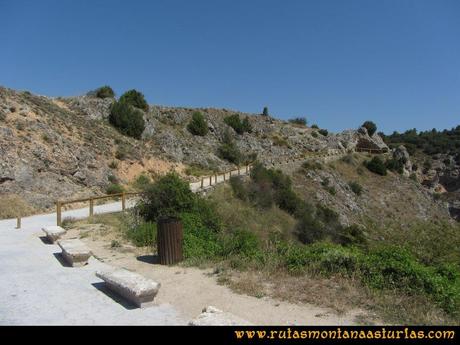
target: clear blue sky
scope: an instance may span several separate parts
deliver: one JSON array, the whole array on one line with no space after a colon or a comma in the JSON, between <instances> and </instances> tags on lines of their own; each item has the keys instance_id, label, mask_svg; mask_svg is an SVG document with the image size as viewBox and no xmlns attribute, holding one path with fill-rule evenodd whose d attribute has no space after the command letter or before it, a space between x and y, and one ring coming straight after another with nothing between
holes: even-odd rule
<instances>
[{"instance_id":1,"label":"clear blue sky","mask_svg":"<svg viewBox=\"0 0 460 345\"><path fill-rule=\"evenodd\" d=\"M133 87L144 93L149 103L176 106L219 107L259 113L266 104L274 116L281 118L306 116L309 121L333 131L356 127L367 119L374 120L384 132L414 128L420 129L447 128L460 124L460 0L345 0L298 1L238 0L131 1L74 0L0 0L0 85L52 96L78 95L105 84L111 85L118 94Z\"/></svg>"}]
</instances>

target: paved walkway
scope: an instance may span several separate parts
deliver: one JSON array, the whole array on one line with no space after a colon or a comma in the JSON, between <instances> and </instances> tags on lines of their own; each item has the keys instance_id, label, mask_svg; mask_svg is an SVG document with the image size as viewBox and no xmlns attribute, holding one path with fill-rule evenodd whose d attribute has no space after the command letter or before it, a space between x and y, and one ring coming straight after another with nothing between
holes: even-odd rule
<instances>
[{"instance_id":1,"label":"paved walkway","mask_svg":"<svg viewBox=\"0 0 460 345\"><path fill-rule=\"evenodd\" d=\"M36 325L40 324L53 325L169 325L186 324L186 320L182 319L171 305L161 305L143 309L139 309L116 301L117 297L105 292L103 282L95 276L95 271L106 265L91 257L88 266L77 268L65 267L59 259L60 248L56 245L46 244L39 238L42 236L41 227L47 225L56 225L56 214L47 214L28 217L22 220L22 230L15 230L16 220L0 220L0 325ZM120 202L95 207L95 213L101 213L121 210ZM88 208L63 212L63 217L85 217L88 213Z\"/></svg>"}]
</instances>

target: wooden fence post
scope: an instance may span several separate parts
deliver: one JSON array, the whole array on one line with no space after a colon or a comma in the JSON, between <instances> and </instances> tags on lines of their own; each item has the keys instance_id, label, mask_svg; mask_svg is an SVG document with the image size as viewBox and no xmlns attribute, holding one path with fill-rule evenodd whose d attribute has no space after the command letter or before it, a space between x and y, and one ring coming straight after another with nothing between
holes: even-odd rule
<instances>
[{"instance_id":1,"label":"wooden fence post","mask_svg":"<svg viewBox=\"0 0 460 345\"><path fill-rule=\"evenodd\" d=\"M202 178L201 181L201 188L203 188L204 180L204 178Z\"/></svg>"},{"instance_id":2,"label":"wooden fence post","mask_svg":"<svg viewBox=\"0 0 460 345\"><path fill-rule=\"evenodd\" d=\"M16 229L20 229L21 227L21 216L17 216L17 224Z\"/></svg>"},{"instance_id":3,"label":"wooden fence post","mask_svg":"<svg viewBox=\"0 0 460 345\"><path fill-rule=\"evenodd\" d=\"M92 217L94 213L94 199L90 199L89 210L89 216Z\"/></svg>"},{"instance_id":4,"label":"wooden fence post","mask_svg":"<svg viewBox=\"0 0 460 345\"><path fill-rule=\"evenodd\" d=\"M61 215L62 217L61 210L61 206L62 206L60 201L57 201L56 204L56 208L57 222L57 226L61 226Z\"/></svg>"},{"instance_id":5,"label":"wooden fence post","mask_svg":"<svg viewBox=\"0 0 460 345\"><path fill-rule=\"evenodd\" d=\"M212 176L209 176L209 186L212 186Z\"/></svg>"},{"instance_id":6,"label":"wooden fence post","mask_svg":"<svg viewBox=\"0 0 460 345\"><path fill-rule=\"evenodd\" d=\"M122 202L122 210L123 212L126 208L126 197L124 192L123 191L121 200Z\"/></svg>"}]
</instances>

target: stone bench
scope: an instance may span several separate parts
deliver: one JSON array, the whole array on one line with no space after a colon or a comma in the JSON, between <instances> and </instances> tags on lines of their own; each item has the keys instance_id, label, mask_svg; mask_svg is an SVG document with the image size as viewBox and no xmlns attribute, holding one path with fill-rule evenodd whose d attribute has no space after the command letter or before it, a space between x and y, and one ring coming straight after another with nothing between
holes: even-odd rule
<instances>
[{"instance_id":1,"label":"stone bench","mask_svg":"<svg viewBox=\"0 0 460 345\"><path fill-rule=\"evenodd\" d=\"M161 284L146 278L139 274L123 269L116 269L114 268L96 272L96 276L104 281L107 287L137 306L143 308L153 305L153 301L159 290Z\"/></svg>"},{"instance_id":2,"label":"stone bench","mask_svg":"<svg viewBox=\"0 0 460 345\"><path fill-rule=\"evenodd\" d=\"M66 233L66 230L59 226L49 226L47 227L43 227L42 230L46 235L46 238L52 243L53 243L59 239L60 237Z\"/></svg>"},{"instance_id":3,"label":"stone bench","mask_svg":"<svg viewBox=\"0 0 460 345\"><path fill-rule=\"evenodd\" d=\"M58 241L58 244L62 250L62 255L67 262L73 267L87 265L88 261L92 254L90 249L81 241L77 239L72 239L68 240L62 240Z\"/></svg>"}]
</instances>

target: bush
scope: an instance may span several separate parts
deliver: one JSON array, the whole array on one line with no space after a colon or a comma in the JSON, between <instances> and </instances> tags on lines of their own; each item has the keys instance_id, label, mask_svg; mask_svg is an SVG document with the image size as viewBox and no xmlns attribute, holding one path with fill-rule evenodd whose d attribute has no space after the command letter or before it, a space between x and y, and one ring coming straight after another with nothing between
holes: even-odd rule
<instances>
[{"instance_id":1,"label":"bush","mask_svg":"<svg viewBox=\"0 0 460 345\"><path fill-rule=\"evenodd\" d=\"M111 183L106 189L106 193L109 194L120 194L124 192L124 188L120 185L115 183Z\"/></svg>"},{"instance_id":2,"label":"bush","mask_svg":"<svg viewBox=\"0 0 460 345\"><path fill-rule=\"evenodd\" d=\"M244 201L248 201L248 192L242 178L239 176L232 176L230 179L230 185L235 196L240 199Z\"/></svg>"},{"instance_id":3,"label":"bush","mask_svg":"<svg viewBox=\"0 0 460 345\"><path fill-rule=\"evenodd\" d=\"M218 149L218 155L219 157L237 165L241 163L243 160L243 156L238 148L231 135L229 131L226 131L224 134L223 142L219 148Z\"/></svg>"},{"instance_id":4,"label":"bush","mask_svg":"<svg viewBox=\"0 0 460 345\"><path fill-rule=\"evenodd\" d=\"M205 136L208 132L209 130L206 121L203 116L202 113L197 111L193 113L192 118L187 127L190 133L194 134L192 135Z\"/></svg>"},{"instance_id":5,"label":"bush","mask_svg":"<svg viewBox=\"0 0 460 345\"><path fill-rule=\"evenodd\" d=\"M113 98L115 97L115 93L111 87L106 85L106 86L101 87L99 88L95 91L95 95L96 97L104 99L105 98Z\"/></svg>"},{"instance_id":6,"label":"bush","mask_svg":"<svg viewBox=\"0 0 460 345\"><path fill-rule=\"evenodd\" d=\"M250 132L252 131L252 127L247 116L242 122L239 115L238 114L234 114L224 118L224 121L226 124L234 129L236 133L240 134L240 135L246 132Z\"/></svg>"},{"instance_id":7,"label":"bush","mask_svg":"<svg viewBox=\"0 0 460 345\"><path fill-rule=\"evenodd\" d=\"M328 130L324 129L320 129L319 131L318 129L318 133L324 136L327 136L328 134Z\"/></svg>"},{"instance_id":8,"label":"bush","mask_svg":"<svg viewBox=\"0 0 460 345\"><path fill-rule=\"evenodd\" d=\"M140 174L136 179L134 183L135 187L141 190L145 189L151 182L151 181L150 177L144 174Z\"/></svg>"},{"instance_id":9,"label":"bush","mask_svg":"<svg viewBox=\"0 0 460 345\"><path fill-rule=\"evenodd\" d=\"M153 183L147 186L144 191L145 192L138 206L140 214L146 221L156 221L160 218L167 217L165 218L172 217L172 218L179 217L182 212L187 212L192 210L195 202L195 196L190 189L189 183L183 180L175 173L169 173Z\"/></svg>"},{"instance_id":10,"label":"bush","mask_svg":"<svg viewBox=\"0 0 460 345\"><path fill-rule=\"evenodd\" d=\"M319 126L316 124L314 124L310 127L313 129L319 129Z\"/></svg>"},{"instance_id":11,"label":"bush","mask_svg":"<svg viewBox=\"0 0 460 345\"><path fill-rule=\"evenodd\" d=\"M150 246L156 245L157 234L157 230L156 223L152 222L142 222L134 227L128 230L126 233L127 238L136 246L141 247Z\"/></svg>"},{"instance_id":12,"label":"bush","mask_svg":"<svg viewBox=\"0 0 460 345\"><path fill-rule=\"evenodd\" d=\"M305 126L307 125L307 119L304 117L296 117L298 118L288 119L289 123Z\"/></svg>"},{"instance_id":13,"label":"bush","mask_svg":"<svg viewBox=\"0 0 460 345\"><path fill-rule=\"evenodd\" d=\"M263 110L262 115L265 116L269 116L269 114L268 107L264 107Z\"/></svg>"},{"instance_id":14,"label":"bush","mask_svg":"<svg viewBox=\"0 0 460 345\"><path fill-rule=\"evenodd\" d=\"M122 133L135 138L140 139L143 132L145 128L145 124L142 112L134 108L126 102L120 101L113 104L111 110L109 117L109 122Z\"/></svg>"},{"instance_id":15,"label":"bush","mask_svg":"<svg viewBox=\"0 0 460 345\"><path fill-rule=\"evenodd\" d=\"M312 137L317 138L318 138L318 134L317 131L315 131L311 133Z\"/></svg>"},{"instance_id":16,"label":"bush","mask_svg":"<svg viewBox=\"0 0 460 345\"><path fill-rule=\"evenodd\" d=\"M380 157L376 156L372 158L372 160L364 162L364 163L368 170L372 172L383 176L387 175L387 169L385 165L385 164Z\"/></svg>"},{"instance_id":17,"label":"bush","mask_svg":"<svg viewBox=\"0 0 460 345\"><path fill-rule=\"evenodd\" d=\"M387 169L398 173L401 174L403 173L404 166L403 165L399 160L393 159L388 159L385 163L385 165Z\"/></svg>"},{"instance_id":18,"label":"bush","mask_svg":"<svg viewBox=\"0 0 460 345\"><path fill-rule=\"evenodd\" d=\"M349 184L348 184L351 190L358 196L362 194L363 188L358 182L356 182L352 181L354 182L349 182Z\"/></svg>"},{"instance_id":19,"label":"bush","mask_svg":"<svg viewBox=\"0 0 460 345\"><path fill-rule=\"evenodd\" d=\"M367 244L367 240L363 229L360 227L356 225L352 225L345 228L344 228L339 231L338 242L339 243L346 246L349 245L358 245L362 246Z\"/></svg>"},{"instance_id":20,"label":"bush","mask_svg":"<svg viewBox=\"0 0 460 345\"><path fill-rule=\"evenodd\" d=\"M375 123L371 121L365 121L361 126L366 128L369 135L370 136L371 136L377 131L377 127Z\"/></svg>"},{"instance_id":21,"label":"bush","mask_svg":"<svg viewBox=\"0 0 460 345\"><path fill-rule=\"evenodd\" d=\"M126 92L120 97L119 102L124 103L136 108L146 111L150 110L149 109L148 103L146 101L143 94L137 90L133 89Z\"/></svg>"}]
</instances>

